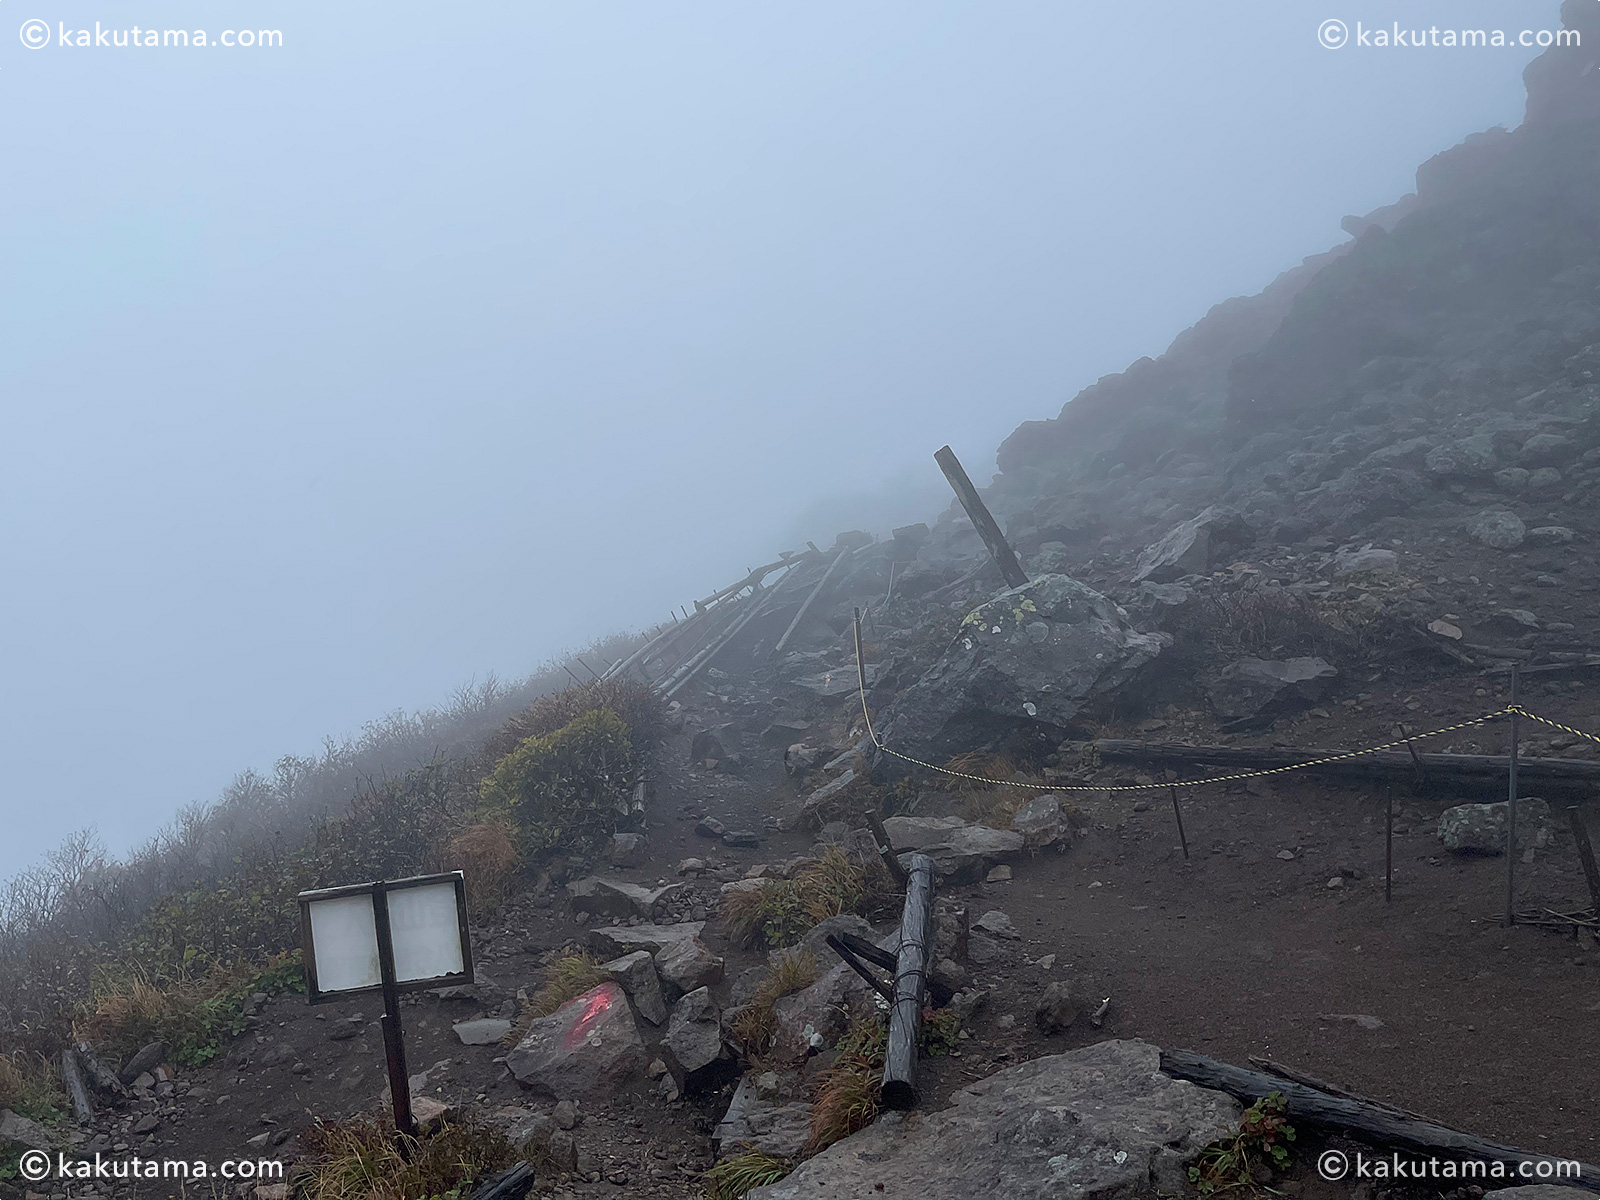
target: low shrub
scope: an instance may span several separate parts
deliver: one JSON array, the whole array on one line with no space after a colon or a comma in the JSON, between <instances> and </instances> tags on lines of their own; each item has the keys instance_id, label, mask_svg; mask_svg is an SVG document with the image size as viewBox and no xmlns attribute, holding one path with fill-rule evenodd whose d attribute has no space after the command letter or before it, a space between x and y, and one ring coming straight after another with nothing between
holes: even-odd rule
<instances>
[{"instance_id":1,"label":"low shrub","mask_svg":"<svg viewBox=\"0 0 1600 1200\"><path fill-rule=\"evenodd\" d=\"M791 1160L776 1157L761 1151L749 1150L736 1156L719 1162L702 1176L706 1200L742 1200L753 1189L778 1182L784 1178L794 1169L795 1163Z\"/></svg>"},{"instance_id":2,"label":"low shrub","mask_svg":"<svg viewBox=\"0 0 1600 1200\"><path fill-rule=\"evenodd\" d=\"M445 852L443 870L463 870L468 880L468 903L472 914L479 915L499 907L508 898L519 862L516 831L510 820L504 817L488 817L468 826L451 839Z\"/></svg>"},{"instance_id":3,"label":"low shrub","mask_svg":"<svg viewBox=\"0 0 1600 1200\"><path fill-rule=\"evenodd\" d=\"M613 832L627 807L639 768L639 758L630 741L628 726L610 709L596 709L584 713L553 733L532 735L503 757L480 785L480 795L487 814L509 817L518 829L524 853L530 856L557 849L570 850L577 844L592 843Z\"/></svg>"},{"instance_id":4,"label":"low shrub","mask_svg":"<svg viewBox=\"0 0 1600 1200\"><path fill-rule=\"evenodd\" d=\"M9 1055L0 1055L0 1110L9 1109L20 1115L40 1122L53 1123L62 1117L66 1102L57 1071L49 1058L37 1053L20 1052Z\"/></svg>"},{"instance_id":5,"label":"low shrub","mask_svg":"<svg viewBox=\"0 0 1600 1200\"><path fill-rule=\"evenodd\" d=\"M460 1120L444 1124L438 1131L421 1137L399 1135L387 1119L360 1115L347 1121L314 1124L302 1137L311 1155L296 1177L297 1193L307 1200L456 1200L469 1194L472 1184L517 1162L519 1155L502 1130L478 1121Z\"/></svg>"},{"instance_id":6,"label":"low shrub","mask_svg":"<svg viewBox=\"0 0 1600 1200\"><path fill-rule=\"evenodd\" d=\"M1285 1120L1286 1102L1282 1092L1273 1092L1257 1101L1243 1112L1236 1132L1209 1145L1202 1151L1198 1163L1189 1169L1189 1176L1203 1197L1240 1188L1254 1192L1257 1185L1251 1169L1258 1165L1280 1170L1289 1164L1290 1156L1286 1143L1295 1140L1295 1130Z\"/></svg>"},{"instance_id":7,"label":"low shrub","mask_svg":"<svg viewBox=\"0 0 1600 1200\"><path fill-rule=\"evenodd\" d=\"M587 713L602 708L615 714L627 728L630 743L637 755L646 756L663 733L666 711L664 703L654 689L640 681L618 679L570 687L539 697L529 707L510 719L487 745L486 752L494 761L503 758L529 738L553 734Z\"/></svg>"},{"instance_id":8,"label":"low shrub","mask_svg":"<svg viewBox=\"0 0 1600 1200\"><path fill-rule=\"evenodd\" d=\"M875 1012L860 1012L853 1015L850 1026L838 1046L838 1058L818 1078L811 1114L811 1133L806 1152L813 1154L871 1124L879 1112L881 1079L885 1064L887 1029L882 1017Z\"/></svg>"}]
</instances>

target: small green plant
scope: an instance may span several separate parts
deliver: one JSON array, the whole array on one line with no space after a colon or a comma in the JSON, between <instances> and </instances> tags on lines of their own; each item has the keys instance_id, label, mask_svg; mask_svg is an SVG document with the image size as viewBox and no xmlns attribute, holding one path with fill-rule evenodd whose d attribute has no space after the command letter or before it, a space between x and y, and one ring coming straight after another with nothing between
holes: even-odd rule
<instances>
[{"instance_id":1,"label":"small green plant","mask_svg":"<svg viewBox=\"0 0 1600 1200\"><path fill-rule=\"evenodd\" d=\"M777 1001L808 986L819 977L820 968L815 956L808 949L782 953L758 985L751 999L732 1020L732 1030L748 1058L759 1059L773 1049L777 1031L775 1008Z\"/></svg>"},{"instance_id":2,"label":"small green plant","mask_svg":"<svg viewBox=\"0 0 1600 1200\"><path fill-rule=\"evenodd\" d=\"M961 1028L960 1016L950 1008L937 1010L925 1009L921 1027L920 1042L922 1051L932 1057L946 1056L958 1047Z\"/></svg>"},{"instance_id":3,"label":"small green plant","mask_svg":"<svg viewBox=\"0 0 1600 1200\"><path fill-rule=\"evenodd\" d=\"M1236 1133L1205 1147L1196 1165L1189 1167L1189 1176L1202 1195L1208 1196L1237 1189L1252 1191L1258 1187L1251 1170L1259 1164L1280 1170L1289 1164L1290 1154L1286 1143L1295 1140L1295 1130L1285 1120L1286 1102L1282 1092L1273 1092L1257 1101L1243 1112Z\"/></svg>"},{"instance_id":4,"label":"small green plant","mask_svg":"<svg viewBox=\"0 0 1600 1200\"><path fill-rule=\"evenodd\" d=\"M718 1163L702 1176L706 1200L741 1200L753 1189L780 1181L793 1170L795 1163L791 1160L780 1158L758 1151L751 1150Z\"/></svg>"}]
</instances>

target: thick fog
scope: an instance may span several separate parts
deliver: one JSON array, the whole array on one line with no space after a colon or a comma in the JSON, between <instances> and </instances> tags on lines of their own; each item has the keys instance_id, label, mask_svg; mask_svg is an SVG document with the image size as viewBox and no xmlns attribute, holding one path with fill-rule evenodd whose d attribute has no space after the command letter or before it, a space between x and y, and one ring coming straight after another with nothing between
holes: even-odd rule
<instances>
[{"instance_id":1,"label":"thick fog","mask_svg":"<svg viewBox=\"0 0 1600 1200\"><path fill-rule=\"evenodd\" d=\"M1078 388L1164 346L1211 306L1342 240L1339 219L1396 200L1420 162L1477 129L1521 120L1521 69L1538 49L1325 49L1316 38L1323 18L1412 28L1557 26L1555 4L1409 1L1401 3L910 4L194 3L113 6L15 0L0 23L3 291L3 713L5 827L0 876L24 866L75 828L96 826L114 850L142 841L181 804L214 797L233 775L395 709L435 704L469 677L526 675L548 656L614 630L648 624L800 541L935 516L949 498L930 454L949 441L983 483L1000 440L1021 420L1053 415ZM55 30L102 24L282 30L281 49L61 48ZM53 42L32 50L12 30L37 16Z\"/></svg>"}]
</instances>

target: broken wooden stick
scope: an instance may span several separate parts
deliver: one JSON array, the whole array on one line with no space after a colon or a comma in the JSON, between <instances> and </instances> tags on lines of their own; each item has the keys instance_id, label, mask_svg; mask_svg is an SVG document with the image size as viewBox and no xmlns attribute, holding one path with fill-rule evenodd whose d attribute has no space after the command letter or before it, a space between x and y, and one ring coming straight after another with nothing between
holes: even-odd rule
<instances>
[{"instance_id":1,"label":"broken wooden stick","mask_svg":"<svg viewBox=\"0 0 1600 1200\"><path fill-rule=\"evenodd\" d=\"M94 1117L94 1109L84 1082L76 1053L73 1048L67 1047L60 1052L60 1072L62 1081L73 1107L75 1117L80 1125L90 1123Z\"/></svg>"},{"instance_id":2,"label":"broken wooden stick","mask_svg":"<svg viewBox=\"0 0 1600 1200\"><path fill-rule=\"evenodd\" d=\"M851 554L854 547L847 547L839 552L805 600L788 627L775 646L772 652L774 658L780 654L805 617L811 606L827 585L842 562Z\"/></svg>"},{"instance_id":3,"label":"broken wooden stick","mask_svg":"<svg viewBox=\"0 0 1600 1200\"><path fill-rule=\"evenodd\" d=\"M1378 1144L1432 1155L1439 1154L1505 1163L1515 1171L1520 1163L1549 1164L1550 1175L1539 1174L1539 1181L1581 1186L1582 1179L1600 1178L1600 1167L1579 1164L1580 1178L1567 1179L1561 1160L1496 1143L1391 1109L1347 1096L1335 1096L1308 1085L1223 1063L1186 1050L1161 1050L1161 1070L1168 1076L1229 1093L1247 1105L1278 1091L1284 1097L1286 1114L1293 1119L1341 1131Z\"/></svg>"},{"instance_id":4,"label":"broken wooden stick","mask_svg":"<svg viewBox=\"0 0 1600 1200\"><path fill-rule=\"evenodd\" d=\"M913 1108L917 1102L916 1069L926 979L933 940L934 863L927 854L911 854L889 1022L885 1069L880 1099L886 1108L905 1110Z\"/></svg>"},{"instance_id":5,"label":"broken wooden stick","mask_svg":"<svg viewBox=\"0 0 1600 1200\"><path fill-rule=\"evenodd\" d=\"M950 446L946 445L934 453L934 457L1000 570L1009 588L1024 587L1029 581L1012 549Z\"/></svg>"}]
</instances>

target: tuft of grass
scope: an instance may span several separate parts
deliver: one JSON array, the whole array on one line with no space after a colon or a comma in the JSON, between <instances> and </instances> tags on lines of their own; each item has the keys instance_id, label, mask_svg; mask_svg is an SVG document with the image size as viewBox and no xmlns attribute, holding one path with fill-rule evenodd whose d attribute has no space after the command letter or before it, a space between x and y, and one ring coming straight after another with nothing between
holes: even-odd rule
<instances>
[{"instance_id":1,"label":"tuft of grass","mask_svg":"<svg viewBox=\"0 0 1600 1200\"><path fill-rule=\"evenodd\" d=\"M499 907L506 899L519 862L516 833L511 821L502 815L493 815L464 828L451 839L446 852L447 870L462 869L469 883L469 902L473 913L480 914Z\"/></svg>"},{"instance_id":2,"label":"tuft of grass","mask_svg":"<svg viewBox=\"0 0 1600 1200\"><path fill-rule=\"evenodd\" d=\"M519 1156L501 1129L470 1120L447 1123L434 1133L416 1138L397 1133L391 1122L378 1117L360 1116L341 1122L317 1123L302 1136L312 1156L299 1172L296 1194L310 1200L460 1200L475 1182L516 1162Z\"/></svg>"},{"instance_id":3,"label":"tuft of grass","mask_svg":"<svg viewBox=\"0 0 1600 1200\"><path fill-rule=\"evenodd\" d=\"M502 1044L513 1045L526 1036L532 1021L553 1014L565 1004L607 981L609 977L599 970L599 965L593 957L585 952L563 956L548 969L543 985L530 998L512 1029L502 1040Z\"/></svg>"},{"instance_id":4,"label":"tuft of grass","mask_svg":"<svg viewBox=\"0 0 1600 1200\"><path fill-rule=\"evenodd\" d=\"M732 939L747 947L763 940L771 946L791 945L822 920L848 912L858 913L870 919L891 910L899 899L886 869L879 860L861 861L830 845L821 858L805 865L790 879L764 880L759 888L735 890L723 898L721 910Z\"/></svg>"},{"instance_id":5,"label":"tuft of grass","mask_svg":"<svg viewBox=\"0 0 1600 1200\"><path fill-rule=\"evenodd\" d=\"M813 1154L871 1124L880 1111L880 1087L887 1046L887 1028L877 1013L854 1014L849 1030L839 1044L836 1062L819 1076L811 1114L811 1135L806 1152Z\"/></svg>"},{"instance_id":6,"label":"tuft of grass","mask_svg":"<svg viewBox=\"0 0 1600 1200\"><path fill-rule=\"evenodd\" d=\"M747 1058L758 1059L773 1048L776 1036L775 1006L777 1001L810 985L820 976L820 967L814 954L808 950L783 952L758 985L750 1002L733 1018L732 1031L743 1048Z\"/></svg>"},{"instance_id":7,"label":"tuft of grass","mask_svg":"<svg viewBox=\"0 0 1600 1200\"><path fill-rule=\"evenodd\" d=\"M41 1054L20 1051L9 1055L0 1055L0 1110L9 1109L22 1116L52 1124L63 1116L66 1102L57 1071L51 1060Z\"/></svg>"},{"instance_id":8,"label":"tuft of grass","mask_svg":"<svg viewBox=\"0 0 1600 1200\"><path fill-rule=\"evenodd\" d=\"M780 1181L794 1169L795 1163L760 1151L751 1150L718 1163L702 1176L706 1200L741 1200L753 1189Z\"/></svg>"}]
</instances>

